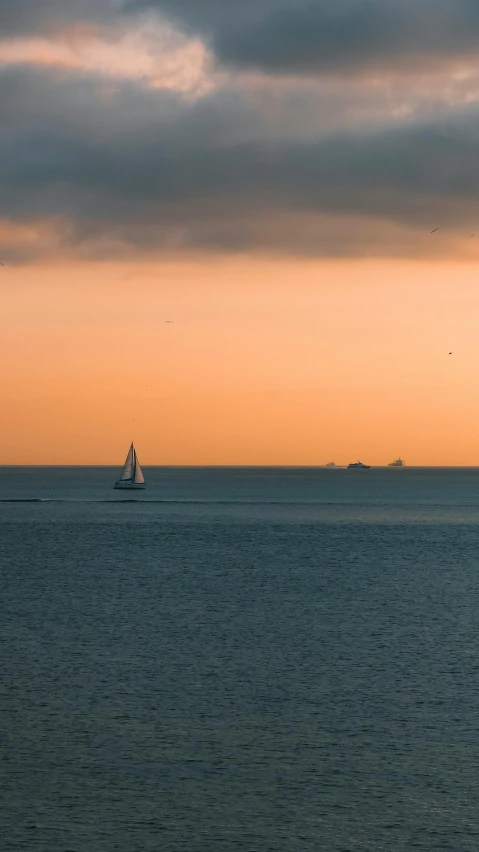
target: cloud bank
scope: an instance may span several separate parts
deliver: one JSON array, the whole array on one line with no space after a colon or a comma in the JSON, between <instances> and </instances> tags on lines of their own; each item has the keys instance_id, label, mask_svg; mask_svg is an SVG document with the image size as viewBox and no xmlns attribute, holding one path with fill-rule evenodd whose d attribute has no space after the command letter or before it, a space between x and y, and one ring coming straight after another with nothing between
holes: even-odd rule
<instances>
[{"instance_id":1,"label":"cloud bank","mask_svg":"<svg viewBox=\"0 0 479 852\"><path fill-rule=\"evenodd\" d=\"M414 256L440 252L472 255L471 232L479 231L479 65L474 58L474 34L479 27L479 8L465 0L412 3L296 0L221 3L211 0L114 3L19 0L15 6L2 0L0 7L0 252L13 263L62 252L87 257L181 254L189 252L257 252L309 256ZM471 53L457 65L449 65L463 50ZM431 240L429 231L440 226L441 240Z\"/></svg>"}]
</instances>

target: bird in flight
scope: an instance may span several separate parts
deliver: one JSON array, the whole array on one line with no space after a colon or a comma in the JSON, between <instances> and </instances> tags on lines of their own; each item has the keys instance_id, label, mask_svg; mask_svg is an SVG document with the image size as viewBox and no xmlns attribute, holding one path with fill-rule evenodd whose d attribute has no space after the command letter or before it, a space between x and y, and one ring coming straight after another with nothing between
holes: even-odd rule
<instances>
[{"instance_id":1,"label":"bird in flight","mask_svg":"<svg viewBox=\"0 0 479 852\"><path fill-rule=\"evenodd\" d=\"M174 321L166 320L168 321L165 321L166 324L173 324Z\"/></svg>"},{"instance_id":2,"label":"bird in flight","mask_svg":"<svg viewBox=\"0 0 479 852\"><path fill-rule=\"evenodd\" d=\"M452 352L447 353L450 355L452 355Z\"/></svg>"},{"instance_id":3,"label":"bird in flight","mask_svg":"<svg viewBox=\"0 0 479 852\"><path fill-rule=\"evenodd\" d=\"M439 227L436 228L430 232L432 234L439 230Z\"/></svg>"}]
</instances>

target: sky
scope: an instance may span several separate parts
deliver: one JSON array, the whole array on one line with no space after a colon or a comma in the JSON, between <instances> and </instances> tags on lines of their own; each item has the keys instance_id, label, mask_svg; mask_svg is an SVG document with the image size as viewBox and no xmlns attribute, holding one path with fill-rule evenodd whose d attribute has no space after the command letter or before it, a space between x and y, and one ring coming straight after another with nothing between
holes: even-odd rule
<instances>
[{"instance_id":1,"label":"sky","mask_svg":"<svg viewBox=\"0 0 479 852\"><path fill-rule=\"evenodd\" d=\"M2 405L0 464L121 464L133 438L142 464L342 464L359 459L383 465L400 455L410 464L479 465L479 156L479 4L473 0L151 0L0 0L0 262Z\"/></svg>"}]
</instances>

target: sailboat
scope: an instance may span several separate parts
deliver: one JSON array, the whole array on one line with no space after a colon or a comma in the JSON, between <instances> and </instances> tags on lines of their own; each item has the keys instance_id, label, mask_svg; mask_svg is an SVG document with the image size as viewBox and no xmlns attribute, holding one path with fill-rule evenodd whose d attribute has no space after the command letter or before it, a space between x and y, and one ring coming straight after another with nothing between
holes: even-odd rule
<instances>
[{"instance_id":1,"label":"sailboat","mask_svg":"<svg viewBox=\"0 0 479 852\"><path fill-rule=\"evenodd\" d=\"M132 443L129 450L126 459L120 479L116 481L114 488L119 489L141 489L145 488L145 480L141 469L133 442Z\"/></svg>"}]
</instances>

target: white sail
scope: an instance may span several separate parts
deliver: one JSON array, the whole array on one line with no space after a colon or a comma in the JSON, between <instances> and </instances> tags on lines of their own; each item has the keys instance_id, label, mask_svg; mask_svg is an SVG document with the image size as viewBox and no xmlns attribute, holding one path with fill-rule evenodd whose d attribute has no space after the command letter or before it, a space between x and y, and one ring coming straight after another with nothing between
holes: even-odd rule
<instances>
[{"instance_id":1,"label":"white sail","mask_svg":"<svg viewBox=\"0 0 479 852\"><path fill-rule=\"evenodd\" d=\"M145 482L143 474L135 450L135 466L133 480L134 484L144 484Z\"/></svg>"},{"instance_id":2,"label":"white sail","mask_svg":"<svg viewBox=\"0 0 479 852\"><path fill-rule=\"evenodd\" d=\"M134 475L136 458L136 454L133 443L132 443L129 450L123 469L120 479L120 481L129 481L133 479Z\"/></svg>"}]
</instances>

